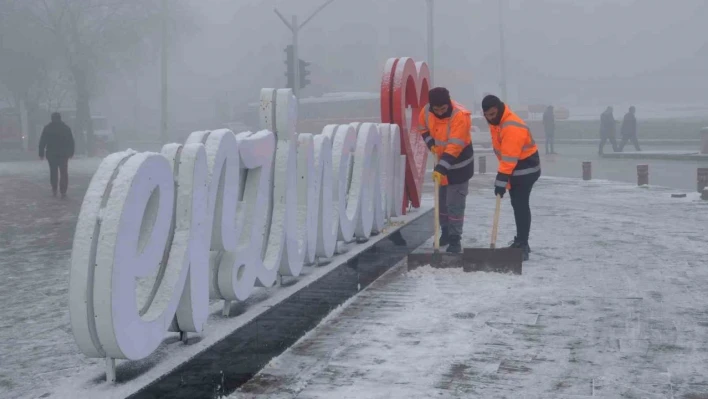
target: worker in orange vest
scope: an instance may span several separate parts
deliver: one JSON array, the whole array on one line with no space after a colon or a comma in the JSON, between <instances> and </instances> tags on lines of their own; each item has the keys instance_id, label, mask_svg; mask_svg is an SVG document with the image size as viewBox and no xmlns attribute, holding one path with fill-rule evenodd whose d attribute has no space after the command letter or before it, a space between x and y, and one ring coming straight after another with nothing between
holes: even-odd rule
<instances>
[{"instance_id":1,"label":"worker in orange vest","mask_svg":"<svg viewBox=\"0 0 708 399\"><path fill-rule=\"evenodd\" d=\"M495 153L499 161L498 171L494 185L495 195L503 197L508 188L515 217L517 233L510 247L523 249L524 255L524 260L528 260L530 251L528 242L531 223L530 196L533 185L539 179L541 172L539 152L529 128L523 120L519 117L495 95L487 95L482 102L483 111L490 128L491 139Z\"/></svg>"},{"instance_id":2,"label":"worker in orange vest","mask_svg":"<svg viewBox=\"0 0 708 399\"><path fill-rule=\"evenodd\" d=\"M471 112L467 110L459 103L452 101L448 90L442 87L438 87L429 91L429 104L421 110L419 117L419 131L428 147L436 158L436 165L433 172L433 179L440 184L439 195L440 203L439 210L440 222L442 233L439 239L440 246L447 246L447 252L458 253L462 251L461 240L463 230L465 206L468 193L468 184L474 173L474 162L470 131L471 127Z\"/></svg>"}]
</instances>

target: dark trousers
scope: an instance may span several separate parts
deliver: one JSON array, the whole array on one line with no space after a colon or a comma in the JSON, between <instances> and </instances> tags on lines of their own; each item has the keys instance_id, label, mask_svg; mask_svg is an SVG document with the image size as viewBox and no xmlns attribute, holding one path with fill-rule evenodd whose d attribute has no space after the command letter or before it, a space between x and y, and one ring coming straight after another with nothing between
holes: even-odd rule
<instances>
[{"instance_id":1,"label":"dark trousers","mask_svg":"<svg viewBox=\"0 0 708 399\"><path fill-rule=\"evenodd\" d=\"M546 154L553 153L555 153L554 148L554 134L550 134L552 135L547 135L545 139L545 148Z\"/></svg>"},{"instance_id":2,"label":"dark trousers","mask_svg":"<svg viewBox=\"0 0 708 399\"><path fill-rule=\"evenodd\" d=\"M637 151L641 151L640 148L637 137L636 135L632 135L630 136L623 136L619 146L619 152L622 152L625 145L631 140L636 150Z\"/></svg>"},{"instance_id":3,"label":"dark trousers","mask_svg":"<svg viewBox=\"0 0 708 399\"><path fill-rule=\"evenodd\" d=\"M62 195L66 194L68 186L68 158L60 157L62 158L47 158L49 164L50 174L50 182L54 193L58 192L57 191L57 186L59 186L59 189Z\"/></svg>"},{"instance_id":4,"label":"dark trousers","mask_svg":"<svg viewBox=\"0 0 708 399\"><path fill-rule=\"evenodd\" d=\"M602 154L603 152L604 147L607 141L609 140L612 146L613 151L616 152L618 149L616 139L614 135L610 135L608 136L602 135L601 140L599 147L599 153Z\"/></svg>"},{"instance_id":5,"label":"dark trousers","mask_svg":"<svg viewBox=\"0 0 708 399\"><path fill-rule=\"evenodd\" d=\"M465 182L460 184L453 184L445 186L440 186L439 191L439 214L440 224L442 228L447 228L450 236L462 236L463 231L465 207L466 207L466 200L469 190L469 183Z\"/></svg>"},{"instance_id":6,"label":"dark trousers","mask_svg":"<svg viewBox=\"0 0 708 399\"><path fill-rule=\"evenodd\" d=\"M529 175L516 177L512 176L511 186L509 194L514 213L515 221L517 230L516 241L523 243L528 243L531 224L530 196L533 186L540 176L540 172Z\"/></svg>"}]
</instances>

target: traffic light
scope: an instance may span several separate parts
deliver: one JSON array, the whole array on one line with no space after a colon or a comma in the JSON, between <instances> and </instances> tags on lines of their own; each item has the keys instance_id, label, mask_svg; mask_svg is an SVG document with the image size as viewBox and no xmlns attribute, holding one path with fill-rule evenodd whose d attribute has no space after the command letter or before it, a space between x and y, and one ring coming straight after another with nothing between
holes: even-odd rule
<instances>
[{"instance_id":1,"label":"traffic light","mask_svg":"<svg viewBox=\"0 0 708 399\"><path fill-rule=\"evenodd\" d=\"M286 59L285 63L287 67L285 75L287 78L287 83L286 87L289 88L294 89L295 85L294 55L293 46L289 44L284 51L286 52ZM304 88L312 82L307 78L310 74L310 71L308 69L311 63L299 59L299 88Z\"/></svg>"},{"instance_id":2,"label":"traffic light","mask_svg":"<svg viewBox=\"0 0 708 399\"><path fill-rule=\"evenodd\" d=\"M287 68L285 75L287 78L287 83L286 88L294 88L295 81L294 62L294 53L292 45L288 45L285 50L286 54L286 59L285 63Z\"/></svg>"},{"instance_id":3,"label":"traffic light","mask_svg":"<svg viewBox=\"0 0 708 399\"><path fill-rule=\"evenodd\" d=\"M310 65L311 64L300 59L299 62L299 73L300 77L299 88L303 88L310 84L312 82L306 77L311 74L310 73L310 71L306 69L310 66Z\"/></svg>"}]
</instances>

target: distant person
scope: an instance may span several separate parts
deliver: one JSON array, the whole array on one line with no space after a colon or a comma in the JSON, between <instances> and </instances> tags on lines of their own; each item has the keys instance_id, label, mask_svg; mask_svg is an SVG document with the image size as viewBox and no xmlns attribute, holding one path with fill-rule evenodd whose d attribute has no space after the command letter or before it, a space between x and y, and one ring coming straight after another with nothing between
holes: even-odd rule
<instances>
[{"instance_id":1,"label":"distant person","mask_svg":"<svg viewBox=\"0 0 708 399\"><path fill-rule=\"evenodd\" d=\"M552 105L549 105L544 112L543 117L543 121L545 132L546 139L545 142L545 154L557 154L554 150L555 123L554 109Z\"/></svg>"},{"instance_id":2,"label":"distant person","mask_svg":"<svg viewBox=\"0 0 708 399\"><path fill-rule=\"evenodd\" d=\"M51 116L51 123L45 126L42 132L39 144L39 156L43 161L45 156L49 164L50 172L50 180L54 198L57 196L57 191L58 185L62 198L65 198L68 186L68 160L73 157L75 148L74 140L71 129L62 121L60 113L53 113ZM61 177L58 183L58 173Z\"/></svg>"},{"instance_id":3,"label":"distant person","mask_svg":"<svg viewBox=\"0 0 708 399\"><path fill-rule=\"evenodd\" d=\"M619 148L619 152L622 152L625 145L631 140L636 150L637 151L641 151L638 141L637 134L637 123L635 115L635 107L631 106L628 111L625 115L622 123L621 130L622 139Z\"/></svg>"},{"instance_id":4,"label":"distant person","mask_svg":"<svg viewBox=\"0 0 708 399\"><path fill-rule=\"evenodd\" d=\"M603 155L604 146L609 139L612 146L613 151L616 152L618 148L617 149L616 134L616 122L613 115L613 107L608 106L606 110L601 114L601 118L600 131L601 140L599 148L599 155Z\"/></svg>"}]
</instances>

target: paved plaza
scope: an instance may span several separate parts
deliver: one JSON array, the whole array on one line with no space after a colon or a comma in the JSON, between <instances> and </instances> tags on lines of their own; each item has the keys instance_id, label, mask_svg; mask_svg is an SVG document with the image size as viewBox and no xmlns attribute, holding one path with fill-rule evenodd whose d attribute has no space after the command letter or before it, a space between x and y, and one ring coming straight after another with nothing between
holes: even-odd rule
<instances>
[{"instance_id":1,"label":"paved plaza","mask_svg":"<svg viewBox=\"0 0 708 399\"><path fill-rule=\"evenodd\" d=\"M701 202L694 193L683 199L670 198L671 190L639 187L617 183L548 178L541 179L533 196L534 218L531 261L525 262L522 276L481 273L465 273L460 270L423 268L408 272L402 264L349 302L240 389L232 398L545 398L708 398L708 303L706 299L708 246L704 244L708 223L708 202ZM474 179L466 215L467 245L477 247L488 240L494 201L490 175ZM507 201L503 206L501 237L513 238L511 207Z\"/></svg>"},{"instance_id":2,"label":"paved plaza","mask_svg":"<svg viewBox=\"0 0 708 399\"><path fill-rule=\"evenodd\" d=\"M532 196L534 217L531 260L525 263L522 277L424 268L409 272L402 264L333 313L325 322L265 368L257 377L231 396L249 398L412 398L416 397L545 398L599 397L612 398L708 398L708 340L707 259L708 203L689 191L687 198L670 198L678 190L596 180L591 181L543 176ZM69 262L73 234L81 200L99 160L76 160L73 164L68 201L51 198L45 162L0 164L0 218L3 224L0 249L3 278L0 283L0 365L0 391L2 398L59 398L56 386L101 364L80 354L71 334L67 305ZM481 246L488 241L494 202L491 188L493 173L474 177L467 206L465 246ZM514 237L510 203L505 199L499 240L506 241ZM558 175L551 160L547 159L549 173ZM488 161L488 172L496 167Z\"/></svg>"}]
</instances>

